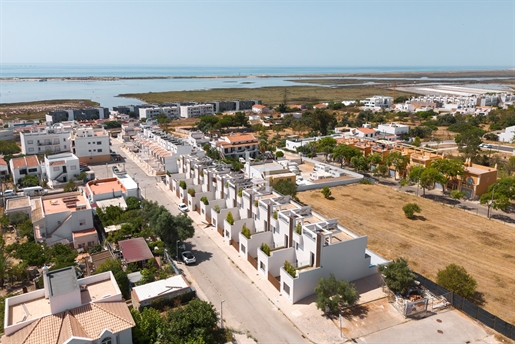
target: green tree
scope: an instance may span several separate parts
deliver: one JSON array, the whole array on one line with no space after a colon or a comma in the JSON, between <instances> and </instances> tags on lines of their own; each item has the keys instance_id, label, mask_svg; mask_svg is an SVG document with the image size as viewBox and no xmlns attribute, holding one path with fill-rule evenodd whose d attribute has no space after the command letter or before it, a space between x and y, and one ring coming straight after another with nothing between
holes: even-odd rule
<instances>
[{"instance_id":1,"label":"green tree","mask_svg":"<svg viewBox=\"0 0 515 344\"><path fill-rule=\"evenodd\" d=\"M405 205L402 208L405 214L405 215L408 219L412 219L414 218L414 214L417 213L421 212L421 208L415 203L409 203Z\"/></svg>"},{"instance_id":2,"label":"green tree","mask_svg":"<svg viewBox=\"0 0 515 344\"><path fill-rule=\"evenodd\" d=\"M57 243L52 246L48 251L48 253L51 258L53 265L51 269L54 270L70 266L76 265L75 259L77 258L78 252L69 246L61 244L62 243Z\"/></svg>"},{"instance_id":3,"label":"green tree","mask_svg":"<svg viewBox=\"0 0 515 344\"><path fill-rule=\"evenodd\" d=\"M400 173L405 170L409 162L409 157L404 155L401 154L403 153L397 152L391 152L386 158L384 163L388 166L393 166L397 172L398 173ZM397 179L397 175L396 178L394 179Z\"/></svg>"},{"instance_id":4,"label":"green tree","mask_svg":"<svg viewBox=\"0 0 515 344\"><path fill-rule=\"evenodd\" d=\"M477 282L472 276L468 274L464 267L453 264L448 264L444 270L438 270L437 277L437 283L448 290L468 299L472 299L476 292Z\"/></svg>"},{"instance_id":5,"label":"green tree","mask_svg":"<svg viewBox=\"0 0 515 344\"><path fill-rule=\"evenodd\" d=\"M64 188L64 192L68 192L77 191L77 186L75 184L74 180L70 180L65 184Z\"/></svg>"},{"instance_id":6,"label":"green tree","mask_svg":"<svg viewBox=\"0 0 515 344\"><path fill-rule=\"evenodd\" d=\"M440 160L435 160L431 163L430 167L432 167L439 171L443 175L447 177L447 180L456 178L463 175L465 170L463 161L459 159L438 159ZM445 191L445 182L443 185Z\"/></svg>"},{"instance_id":7,"label":"green tree","mask_svg":"<svg viewBox=\"0 0 515 344\"><path fill-rule=\"evenodd\" d=\"M455 136L455 142L457 143L459 152L464 154L466 158L471 158L477 155L480 149L479 144L483 143L482 142L481 137L485 132L481 129L476 127L472 127L460 133Z\"/></svg>"},{"instance_id":8,"label":"green tree","mask_svg":"<svg viewBox=\"0 0 515 344\"><path fill-rule=\"evenodd\" d=\"M369 163L370 162L372 164L377 165L382 163L383 158L381 154L377 153L374 153L368 156Z\"/></svg>"},{"instance_id":9,"label":"green tree","mask_svg":"<svg viewBox=\"0 0 515 344\"><path fill-rule=\"evenodd\" d=\"M351 163L357 171L367 171L370 169L369 162L367 158L363 156L356 156L352 158L351 159Z\"/></svg>"},{"instance_id":10,"label":"green tree","mask_svg":"<svg viewBox=\"0 0 515 344\"><path fill-rule=\"evenodd\" d=\"M211 303L197 299L194 299L185 306L176 308L169 311L167 317L170 335L169 340L170 343L184 344L189 343L215 343L219 342L219 334L217 325L218 317L217 313L214 307Z\"/></svg>"},{"instance_id":11,"label":"green tree","mask_svg":"<svg viewBox=\"0 0 515 344\"><path fill-rule=\"evenodd\" d=\"M126 300L130 299L130 292L129 281L127 277L127 273L123 270L122 266L121 261L112 259L108 259L103 263L100 266L96 267L94 274L98 274L104 272L110 271L112 272L117 283L123 296Z\"/></svg>"},{"instance_id":12,"label":"green tree","mask_svg":"<svg viewBox=\"0 0 515 344\"><path fill-rule=\"evenodd\" d=\"M248 126L248 118L245 114L244 112L236 112L234 116L234 123L239 126Z\"/></svg>"},{"instance_id":13,"label":"green tree","mask_svg":"<svg viewBox=\"0 0 515 344\"><path fill-rule=\"evenodd\" d=\"M165 317L161 315L159 310L151 307L146 307L140 312L135 309L130 310L136 324L132 331L133 342L136 344L146 344L163 343L169 337L169 325L167 322Z\"/></svg>"},{"instance_id":14,"label":"green tree","mask_svg":"<svg viewBox=\"0 0 515 344\"><path fill-rule=\"evenodd\" d=\"M39 178L36 176L29 175L25 175L25 176L21 181L21 183L20 183L22 187L31 187L38 186L39 184Z\"/></svg>"},{"instance_id":15,"label":"green tree","mask_svg":"<svg viewBox=\"0 0 515 344\"><path fill-rule=\"evenodd\" d=\"M421 141L420 137L416 136L413 141L412 144L412 145L416 147L420 147L421 145Z\"/></svg>"},{"instance_id":16,"label":"green tree","mask_svg":"<svg viewBox=\"0 0 515 344\"><path fill-rule=\"evenodd\" d=\"M0 288L4 288L5 275L6 271L10 268L10 262L5 248L5 244L3 239L4 238L0 237ZM3 299L2 302L4 301Z\"/></svg>"},{"instance_id":17,"label":"green tree","mask_svg":"<svg viewBox=\"0 0 515 344\"><path fill-rule=\"evenodd\" d=\"M284 152L280 151L278 151L275 153L276 157L276 158L280 158L284 157Z\"/></svg>"},{"instance_id":18,"label":"green tree","mask_svg":"<svg viewBox=\"0 0 515 344\"><path fill-rule=\"evenodd\" d=\"M154 232L164 243L170 249L175 247L177 240L183 241L189 238L193 237L195 229L192 224L192 219L185 215L174 216L167 211L163 211L154 219L150 220L150 226L154 231Z\"/></svg>"},{"instance_id":19,"label":"green tree","mask_svg":"<svg viewBox=\"0 0 515 344\"><path fill-rule=\"evenodd\" d=\"M464 198L466 194L458 190L452 190L450 193L450 197L455 200L459 200Z\"/></svg>"},{"instance_id":20,"label":"green tree","mask_svg":"<svg viewBox=\"0 0 515 344\"><path fill-rule=\"evenodd\" d=\"M324 137L317 142L317 152L323 152L326 162L327 160L327 156L332 153L334 149L337 145L337 141L334 138L330 137Z\"/></svg>"},{"instance_id":21,"label":"green tree","mask_svg":"<svg viewBox=\"0 0 515 344\"><path fill-rule=\"evenodd\" d=\"M425 188L433 188L436 182L444 186L447 181L446 177L433 167L429 167L425 168L422 172L420 176L420 184L423 188L425 194Z\"/></svg>"},{"instance_id":22,"label":"green tree","mask_svg":"<svg viewBox=\"0 0 515 344\"><path fill-rule=\"evenodd\" d=\"M497 181L497 183L490 185L487 192L480 196L480 204L488 204L495 209L500 209L506 211L511 204L512 201L515 200L515 177L504 177Z\"/></svg>"},{"instance_id":23,"label":"green tree","mask_svg":"<svg viewBox=\"0 0 515 344\"><path fill-rule=\"evenodd\" d=\"M23 243L15 243L7 246L5 249L13 258L20 259L26 263L31 266L42 266L46 263L50 263L51 259L51 255L46 247L33 241L27 241Z\"/></svg>"},{"instance_id":24,"label":"green tree","mask_svg":"<svg viewBox=\"0 0 515 344\"><path fill-rule=\"evenodd\" d=\"M316 304L317 308L327 313L337 313L342 307L355 305L360 297L354 285L344 280L337 280L332 273L328 279L322 278L319 279L318 284L315 288L315 293L317 296Z\"/></svg>"},{"instance_id":25,"label":"green tree","mask_svg":"<svg viewBox=\"0 0 515 344\"><path fill-rule=\"evenodd\" d=\"M296 199L297 187L295 183L285 179L282 179L275 183L273 187L275 191L276 191L283 195L289 195L294 199Z\"/></svg>"},{"instance_id":26,"label":"green tree","mask_svg":"<svg viewBox=\"0 0 515 344\"><path fill-rule=\"evenodd\" d=\"M21 149L19 145L13 140L0 140L0 154L5 155L11 155L16 154L21 152Z\"/></svg>"},{"instance_id":27,"label":"green tree","mask_svg":"<svg viewBox=\"0 0 515 344\"><path fill-rule=\"evenodd\" d=\"M324 187L321 192L326 199L329 199L330 198L332 193L330 189L328 187Z\"/></svg>"},{"instance_id":28,"label":"green tree","mask_svg":"<svg viewBox=\"0 0 515 344\"><path fill-rule=\"evenodd\" d=\"M32 221L29 219L16 226L19 236L23 237L27 237L30 241L33 241L34 239L33 225Z\"/></svg>"},{"instance_id":29,"label":"green tree","mask_svg":"<svg viewBox=\"0 0 515 344\"><path fill-rule=\"evenodd\" d=\"M386 284L391 291L395 293L399 293L403 295L406 295L409 289L409 288L413 286L415 279L415 275L409 268L407 259L401 257L396 259L388 264L379 266L378 270L384 275Z\"/></svg>"},{"instance_id":30,"label":"green tree","mask_svg":"<svg viewBox=\"0 0 515 344\"><path fill-rule=\"evenodd\" d=\"M341 144L339 145L333 149L333 159L340 162L340 165L342 168L344 163L349 163L353 157L357 157L362 155L361 151L358 149L349 145Z\"/></svg>"},{"instance_id":31,"label":"green tree","mask_svg":"<svg viewBox=\"0 0 515 344\"><path fill-rule=\"evenodd\" d=\"M140 209L140 201L137 197L133 196L129 196L131 197L127 197L125 201L126 201L127 206L126 211Z\"/></svg>"}]
</instances>

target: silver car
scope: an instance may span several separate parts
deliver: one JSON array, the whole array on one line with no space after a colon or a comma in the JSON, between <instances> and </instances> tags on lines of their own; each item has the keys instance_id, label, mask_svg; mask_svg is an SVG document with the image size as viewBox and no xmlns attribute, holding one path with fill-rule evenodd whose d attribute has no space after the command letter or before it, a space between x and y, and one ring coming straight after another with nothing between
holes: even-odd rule
<instances>
[{"instance_id":1,"label":"silver car","mask_svg":"<svg viewBox=\"0 0 515 344\"><path fill-rule=\"evenodd\" d=\"M196 263L196 259L194 255L193 255L191 251L185 251L181 253L182 259L186 265L191 264L192 264Z\"/></svg>"}]
</instances>

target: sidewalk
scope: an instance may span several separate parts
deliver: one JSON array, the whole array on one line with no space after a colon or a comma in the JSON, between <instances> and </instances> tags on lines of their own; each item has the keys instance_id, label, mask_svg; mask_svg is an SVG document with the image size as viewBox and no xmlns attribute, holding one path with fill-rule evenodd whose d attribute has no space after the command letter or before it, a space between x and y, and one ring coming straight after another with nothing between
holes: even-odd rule
<instances>
[{"instance_id":1,"label":"sidewalk","mask_svg":"<svg viewBox=\"0 0 515 344\"><path fill-rule=\"evenodd\" d=\"M300 303L292 305L289 301L280 294L265 277L258 273L256 269L233 248L226 239L219 234L215 227L211 226L206 226L206 221L201 218L201 215L191 210L188 214L194 222L196 226L196 230L202 230L252 282L258 290L262 292L268 299L275 309L283 313L290 322L296 328L308 339L314 343L329 343L342 342L347 340L345 337L341 338L339 329L337 324L324 316L321 311L316 308L315 300L315 296L309 297ZM360 304L386 297L380 289L376 289L361 294ZM177 199L171 190L167 189L165 184L159 182L159 187L166 193L173 202L177 203ZM203 296L200 285L193 285L200 292L200 296ZM366 284L366 280L359 283ZM366 290L371 289L365 287Z\"/></svg>"}]
</instances>

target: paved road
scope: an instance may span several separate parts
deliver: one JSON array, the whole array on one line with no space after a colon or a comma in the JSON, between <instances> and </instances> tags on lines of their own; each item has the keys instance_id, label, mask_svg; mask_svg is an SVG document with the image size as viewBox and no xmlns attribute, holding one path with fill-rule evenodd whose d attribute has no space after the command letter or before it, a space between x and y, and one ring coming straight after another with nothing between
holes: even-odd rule
<instances>
[{"instance_id":1,"label":"paved road","mask_svg":"<svg viewBox=\"0 0 515 344\"><path fill-rule=\"evenodd\" d=\"M197 227L195 233L195 237L189 240L187 244L197 258L197 265L187 267L181 265L188 279L192 280L199 289L199 294L203 294L220 311L222 299L225 300L223 304L223 316L226 326L230 327L249 336L249 340L254 339L261 343L309 343L280 311L271 303L263 293L256 288L242 271L238 270L224 252L206 235L202 229ZM179 213L177 206L162 189L157 186L158 179L146 175L132 160L127 158L125 162L125 169L140 185L142 196L165 206L174 216ZM112 175L112 167L116 164L110 164L106 166L90 166L95 171L97 179ZM125 153L120 149L120 144L113 143L111 149L125 157Z\"/></svg>"}]
</instances>

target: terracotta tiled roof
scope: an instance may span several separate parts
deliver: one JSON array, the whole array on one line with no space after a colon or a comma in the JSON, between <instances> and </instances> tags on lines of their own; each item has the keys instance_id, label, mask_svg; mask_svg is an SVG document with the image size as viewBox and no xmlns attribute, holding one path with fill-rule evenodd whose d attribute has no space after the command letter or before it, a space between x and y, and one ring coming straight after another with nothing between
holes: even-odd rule
<instances>
[{"instance_id":1,"label":"terracotta tiled roof","mask_svg":"<svg viewBox=\"0 0 515 344\"><path fill-rule=\"evenodd\" d=\"M140 238L136 238L119 241L119 246L123 256L127 263L137 262L154 258L152 253L149 248L144 238L138 237Z\"/></svg>"},{"instance_id":2,"label":"terracotta tiled roof","mask_svg":"<svg viewBox=\"0 0 515 344\"><path fill-rule=\"evenodd\" d=\"M361 132L366 134L375 133L376 131L375 129L367 128L357 128L357 130Z\"/></svg>"},{"instance_id":3,"label":"terracotta tiled roof","mask_svg":"<svg viewBox=\"0 0 515 344\"><path fill-rule=\"evenodd\" d=\"M7 165L7 164L5 160L1 158L0 159L0 165L8 166Z\"/></svg>"},{"instance_id":4,"label":"terracotta tiled roof","mask_svg":"<svg viewBox=\"0 0 515 344\"><path fill-rule=\"evenodd\" d=\"M18 169L21 167L35 167L39 166L39 162L36 156L32 155L33 156L29 156L18 158L12 159L14 169Z\"/></svg>"},{"instance_id":5,"label":"terracotta tiled roof","mask_svg":"<svg viewBox=\"0 0 515 344\"><path fill-rule=\"evenodd\" d=\"M254 135L250 134L238 134L234 135L230 135L226 136L228 141L232 143L238 143L244 141L257 141Z\"/></svg>"},{"instance_id":6,"label":"terracotta tiled roof","mask_svg":"<svg viewBox=\"0 0 515 344\"><path fill-rule=\"evenodd\" d=\"M255 104L254 106L253 104L253 108L259 109L263 109L267 107L264 106L259 104Z\"/></svg>"},{"instance_id":7,"label":"terracotta tiled roof","mask_svg":"<svg viewBox=\"0 0 515 344\"><path fill-rule=\"evenodd\" d=\"M9 336L2 337L2 344L39 344L43 343L52 344L63 344L73 336L78 337L87 338L92 341L97 340L105 329L108 329L114 333L118 333L136 326L127 305L123 302L104 302L92 303L56 314L47 316L39 319Z\"/></svg>"}]
</instances>

